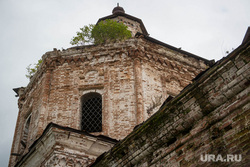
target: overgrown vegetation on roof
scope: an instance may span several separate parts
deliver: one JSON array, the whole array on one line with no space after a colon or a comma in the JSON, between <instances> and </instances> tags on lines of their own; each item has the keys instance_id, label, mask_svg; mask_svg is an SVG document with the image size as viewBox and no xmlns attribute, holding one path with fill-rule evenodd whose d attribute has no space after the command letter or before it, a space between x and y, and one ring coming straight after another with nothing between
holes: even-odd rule
<instances>
[{"instance_id":1,"label":"overgrown vegetation on roof","mask_svg":"<svg viewBox=\"0 0 250 167\"><path fill-rule=\"evenodd\" d=\"M132 37L131 33L127 28L127 26L122 23L119 23L113 20L108 19L100 22L96 25L91 24L82 28L80 28L80 30L75 37L71 40L70 44L75 45L95 44L98 45L98 44L111 43L119 41L125 40ZM26 77L30 79L33 77L33 76L37 71L39 67L42 62L41 58L37 63L33 64L33 68L31 63L27 68L26 67L27 71Z\"/></svg>"},{"instance_id":2,"label":"overgrown vegetation on roof","mask_svg":"<svg viewBox=\"0 0 250 167\"><path fill-rule=\"evenodd\" d=\"M39 59L37 63L33 64L35 66L31 67L33 65L31 64L26 68L27 70L27 74L25 76L29 79L31 79L37 71L39 67L42 62L42 59Z\"/></svg>"},{"instance_id":3,"label":"overgrown vegetation on roof","mask_svg":"<svg viewBox=\"0 0 250 167\"><path fill-rule=\"evenodd\" d=\"M73 37L73 38L70 43L70 44L75 45L96 44L99 44L110 43L124 40L132 37L131 33L127 28L127 26L122 23L119 23L113 20L108 19L100 22L96 25L91 24L82 28L81 27L79 32L77 32L77 36Z\"/></svg>"}]
</instances>

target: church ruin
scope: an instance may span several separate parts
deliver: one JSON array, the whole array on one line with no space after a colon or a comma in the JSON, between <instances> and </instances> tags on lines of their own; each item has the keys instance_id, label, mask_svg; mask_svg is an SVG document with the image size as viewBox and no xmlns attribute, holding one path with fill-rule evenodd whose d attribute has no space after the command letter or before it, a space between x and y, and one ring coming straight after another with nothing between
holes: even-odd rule
<instances>
[{"instance_id":1,"label":"church ruin","mask_svg":"<svg viewBox=\"0 0 250 167\"><path fill-rule=\"evenodd\" d=\"M139 143L143 147L148 141L128 137L135 134L136 130L150 126L154 126L153 131L157 131L158 124L150 123L166 105L171 98L178 97L179 92L187 93L184 88L192 84L197 75L213 66L214 62L169 45L150 37L141 19L137 18L126 13L122 7L117 6L113 10L111 15L99 19L98 21L109 19L124 23L131 32L133 37L125 41L100 45L77 46L63 50L56 49L45 53L42 57L42 64L27 86L14 89L17 94L19 111L9 164L10 167L15 166L19 167L28 166L75 166L102 165L102 162L116 166L111 160L113 156L111 150L120 146L118 140L128 139L126 144L135 145ZM116 154L115 160L127 161L127 166L139 164L139 161L123 158L130 152L122 144L123 151ZM200 119L203 115L195 115L195 119L190 119L189 124ZM106 157L102 160L99 156L105 152ZM186 124L179 129L191 128ZM198 110L195 105L188 110ZM144 159L142 166L149 165ZM171 121L177 121L177 117L173 116ZM137 138L148 138L143 134ZM201 99L202 94L195 94ZM203 105L209 110L211 106ZM179 140L175 137L172 142ZM172 143L166 140L162 140L166 142ZM248 51L249 56L249 44Z\"/></svg>"}]
</instances>

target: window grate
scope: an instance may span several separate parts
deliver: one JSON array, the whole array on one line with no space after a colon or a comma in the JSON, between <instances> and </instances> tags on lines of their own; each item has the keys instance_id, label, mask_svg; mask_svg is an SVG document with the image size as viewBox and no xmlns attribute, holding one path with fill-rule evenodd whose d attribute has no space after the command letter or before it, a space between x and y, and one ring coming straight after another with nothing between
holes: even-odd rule
<instances>
[{"instance_id":1,"label":"window grate","mask_svg":"<svg viewBox=\"0 0 250 167\"><path fill-rule=\"evenodd\" d=\"M85 130L89 132L101 132L102 130L102 99L100 95L98 94L90 94L88 97L84 98L83 97L82 106L82 122L81 126L82 130Z\"/></svg>"}]
</instances>

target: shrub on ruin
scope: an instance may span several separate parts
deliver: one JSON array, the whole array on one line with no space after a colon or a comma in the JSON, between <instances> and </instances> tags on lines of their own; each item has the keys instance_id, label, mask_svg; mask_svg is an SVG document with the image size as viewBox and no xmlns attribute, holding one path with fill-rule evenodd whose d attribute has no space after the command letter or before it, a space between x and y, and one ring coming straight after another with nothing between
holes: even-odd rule
<instances>
[{"instance_id":1,"label":"shrub on ruin","mask_svg":"<svg viewBox=\"0 0 250 167\"><path fill-rule=\"evenodd\" d=\"M79 32L77 32L77 36L73 37L73 38L70 43L73 45L95 44L97 45L100 44L111 43L128 39L129 38L131 38L131 33L127 28L127 26L122 23L119 23L113 20L108 19L100 22L96 25L91 24L82 28L81 27Z\"/></svg>"},{"instance_id":2,"label":"shrub on ruin","mask_svg":"<svg viewBox=\"0 0 250 167\"><path fill-rule=\"evenodd\" d=\"M31 64L26 68L27 72L27 74L25 76L29 79L31 79L37 71L39 67L42 62L42 59L39 59L37 63L33 64L33 68L32 66L31 68L32 64Z\"/></svg>"}]
</instances>

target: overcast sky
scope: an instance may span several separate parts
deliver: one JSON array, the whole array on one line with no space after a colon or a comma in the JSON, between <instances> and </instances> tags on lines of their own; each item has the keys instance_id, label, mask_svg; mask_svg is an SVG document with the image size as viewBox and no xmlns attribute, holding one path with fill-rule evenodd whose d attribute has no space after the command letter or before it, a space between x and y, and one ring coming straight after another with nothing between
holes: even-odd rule
<instances>
[{"instance_id":1,"label":"overcast sky","mask_svg":"<svg viewBox=\"0 0 250 167\"><path fill-rule=\"evenodd\" d=\"M89 24L95 24L99 18L110 15L117 2L124 8L126 13L141 18L150 36L175 47L180 47L184 50L210 60L213 59L218 60L227 55L225 51L230 51L240 45L247 29L250 24L250 0L144 0L42 0L0 0L0 30L1 34L0 43L0 90L1 94L0 99L0 125L1 129L0 148L0 166L7 166L18 112L17 99L12 88L26 86L29 81L25 76L27 66L37 62L45 52L51 51L55 48L59 49L72 47L69 43L71 39L79 28Z\"/></svg>"}]
</instances>

